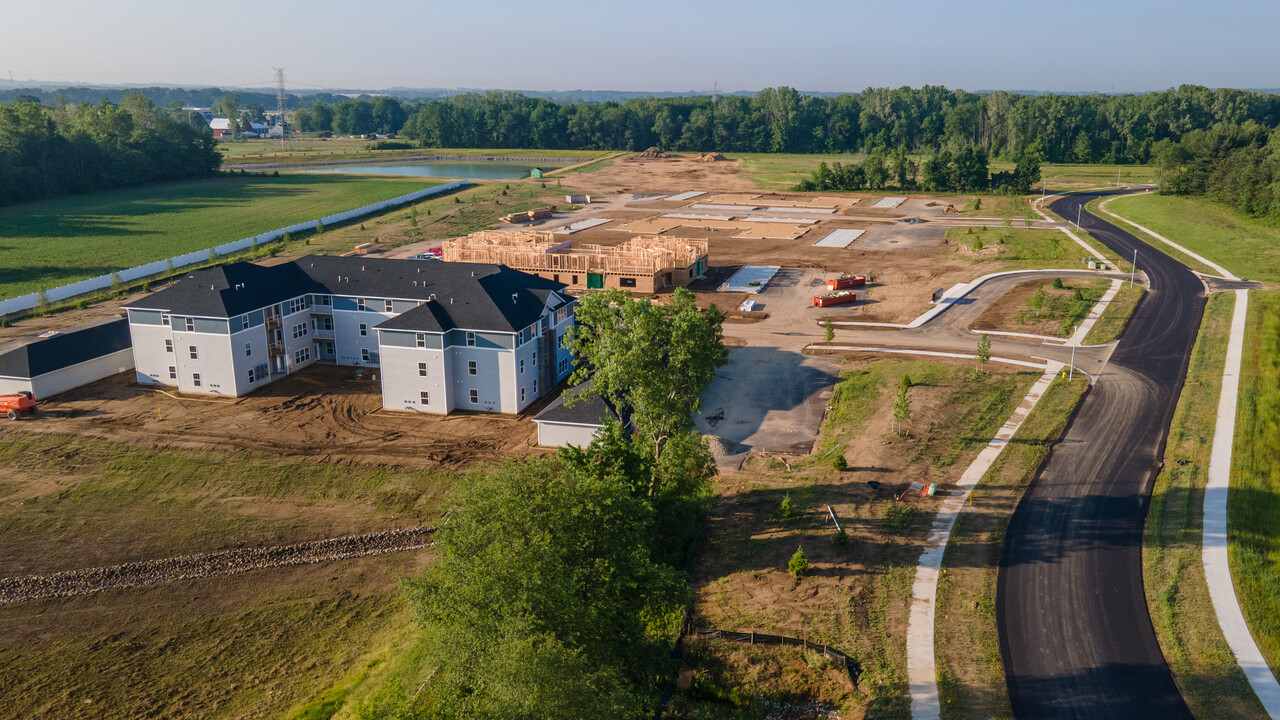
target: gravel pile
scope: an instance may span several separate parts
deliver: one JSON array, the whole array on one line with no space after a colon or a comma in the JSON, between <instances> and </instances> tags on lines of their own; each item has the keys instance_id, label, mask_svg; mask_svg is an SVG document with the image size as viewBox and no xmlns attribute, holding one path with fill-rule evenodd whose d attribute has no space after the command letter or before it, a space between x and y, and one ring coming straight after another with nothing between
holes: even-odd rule
<instances>
[{"instance_id":1,"label":"gravel pile","mask_svg":"<svg viewBox=\"0 0 1280 720\"><path fill-rule=\"evenodd\" d=\"M421 527L311 541L291 545L257 548L247 548L129 563L113 566L67 571L45 575L20 576L0 579L0 605L37 599L71 597L116 588L128 588L188 579L235 574L254 570L319 563L422 548L433 544L430 539L433 528Z\"/></svg>"}]
</instances>

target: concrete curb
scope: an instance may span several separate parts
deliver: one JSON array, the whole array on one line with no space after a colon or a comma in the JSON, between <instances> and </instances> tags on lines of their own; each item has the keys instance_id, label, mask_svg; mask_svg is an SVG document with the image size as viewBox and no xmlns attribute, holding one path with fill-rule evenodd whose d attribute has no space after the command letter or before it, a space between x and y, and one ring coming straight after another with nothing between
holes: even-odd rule
<instances>
[{"instance_id":1,"label":"concrete curb","mask_svg":"<svg viewBox=\"0 0 1280 720\"><path fill-rule=\"evenodd\" d=\"M935 647L936 597L938 581L949 535L968 497L1038 403L1064 364L1049 361L1044 372L1034 384L1018 407L957 481L958 490L942 501L917 567L910 604L906 659L913 720L940 720L941 704L938 692Z\"/></svg>"},{"instance_id":2,"label":"concrete curb","mask_svg":"<svg viewBox=\"0 0 1280 720\"><path fill-rule=\"evenodd\" d=\"M1239 385L1248 303L1248 290L1235 290L1236 302L1232 319L1204 498L1202 542L1202 563L1214 610L1223 634L1236 660L1268 714L1273 718L1280 718L1280 686L1254 640L1239 605L1231 575L1228 550L1227 513Z\"/></svg>"},{"instance_id":3,"label":"concrete curb","mask_svg":"<svg viewBox=\"0 0 1280 720\"><path fill-rule=\"evenodd\" d=\"M1068 344L1079 346L1083 345L1084 339L1100 319L1106 309L1124 284L1124 280L1114 279L1111 285L1085 319L1070 338Z\"/></svg>"}]
</instances>

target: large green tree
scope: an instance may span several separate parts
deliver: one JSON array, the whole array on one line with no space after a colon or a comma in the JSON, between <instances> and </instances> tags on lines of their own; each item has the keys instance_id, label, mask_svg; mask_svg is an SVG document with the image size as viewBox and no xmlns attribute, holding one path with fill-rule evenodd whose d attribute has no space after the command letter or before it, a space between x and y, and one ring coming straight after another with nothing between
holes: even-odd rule
<instances>
[{"instance_id":1,"label":"large green tree","mask_svg":"<svg viewBox=\"0 0 1280 720\"><path fill-rule=\"evenodd\" d=\"M632 297L620 290L589 294L577 303L575 328L566 336L565 345L579 361L571 382L595 381L591 390L627 411L635 429L654 459L649 495L661 492L659 471L667 444L693 432L695 415L701 406L700 394L728 358L722 335L723 314L713 306L705 312L698 308L693 293L678 287L666 304Z\"/></svg>"}]
</instances>

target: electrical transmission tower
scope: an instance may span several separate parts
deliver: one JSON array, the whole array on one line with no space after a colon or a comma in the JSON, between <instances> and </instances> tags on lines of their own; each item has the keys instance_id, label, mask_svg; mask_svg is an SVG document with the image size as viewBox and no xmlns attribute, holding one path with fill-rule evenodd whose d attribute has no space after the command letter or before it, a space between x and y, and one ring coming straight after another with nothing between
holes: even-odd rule
<instances>
[{"instance_id":1,"label":"electrical transmission tower","mask_svg":"<svg viewBox=\"0 0 1280 720\"><path fill-rule=\"evenodd\" d=\"M712 96L712 101L713 107L718 99L719 90L718 85L718 81L713 81Z\"/></svg>"},{"instance_id":2,"label":"electrical transmission tower","mask_svg":"<svg viewBox=\"0 0 1280 720\"><path fill-rule=\"evenodd\" d=\"M277 99L277 123L280 128L280 136L282 149L284 148L286 139L285 110L286 99L285 90L285 67L274 68Z\"/></svg>"}]
</instances>

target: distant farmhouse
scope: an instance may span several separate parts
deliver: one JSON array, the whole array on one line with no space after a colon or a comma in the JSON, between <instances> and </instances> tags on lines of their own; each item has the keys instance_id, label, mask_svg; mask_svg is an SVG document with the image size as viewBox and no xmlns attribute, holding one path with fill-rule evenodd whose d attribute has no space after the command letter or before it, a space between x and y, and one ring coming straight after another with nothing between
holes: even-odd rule
<instances>
[{"instance_id":1,"label":"distant farmhouse","mask_svg":"<svg viewBox=\"0 0 1280 720\"><path fill-rule=\"evenodd\" d=\"M229 137L233 136L231 119L216 117L210 121L210 128L215 138ZM246 120L242 120L240 124L239 134L243 136L250 136L255 132L251 123Z\"/></svg>"},{"instance_id":2,"label":"distant farmhouse","mask_svg":"<svg viewBox=\"0 0 1280 720\"><path fill-rule=\"evenodd\" d=\"M380 368L384 408L441 414L460 409L500 413L519 413L555 387L573 370L573 356L561 346L564 335L574 324L574 299L565 293L565 284L497 265L347 257L311 256L271 267L242 262L192 272L173 286L126 305L138 383L176 387L180 392L240 396L316 362Z\"/></svg>"}]
</instances>

